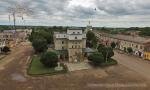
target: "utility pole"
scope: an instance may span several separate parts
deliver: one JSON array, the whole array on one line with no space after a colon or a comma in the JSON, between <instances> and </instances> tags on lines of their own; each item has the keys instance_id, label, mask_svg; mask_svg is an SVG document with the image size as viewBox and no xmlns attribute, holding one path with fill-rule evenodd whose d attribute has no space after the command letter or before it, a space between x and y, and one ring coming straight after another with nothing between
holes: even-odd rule
<instances>
[{"instance_id":1,"label":"utility pole","mask_svg":"<svg viewBox=\"0 0 150 90\"><path fill-rule=\"evenodd\" d=\"M15 12L13 12L13 20L15 33L16 33L16 19Z\"/></svg>"}]
</instances>

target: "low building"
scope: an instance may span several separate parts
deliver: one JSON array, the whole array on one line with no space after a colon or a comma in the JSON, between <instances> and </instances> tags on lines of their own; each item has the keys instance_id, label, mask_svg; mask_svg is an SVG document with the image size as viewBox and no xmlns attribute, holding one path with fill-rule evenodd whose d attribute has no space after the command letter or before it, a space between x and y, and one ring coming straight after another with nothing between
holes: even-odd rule
<instances>
[{"instance_id":1,"label":"low building","mask_svg":"<svg viewBox=\"0 0 150 90\"><path fill-rule=\"evenodd\" d=\"M145 52L145 49L148 47L150 47L150 45L148 45L146 44L150 42L150 38L147 38L136 36L122 35L118 34L116 35L100 33L96 34L98 33L95 33L97 37L101 38L100 39L100 42L105 45L109 45L110 46L112 42L115 42L117 46L116 48L121 49L119 50L127 51L127 48L130 47L133 49L134 54L140 57L143 57Z\"/></svg>"},{"instance_id":2,"label":"low building","mask_svg":"<svg viewBox=\"0 0 150 90\"><path fill-rule=\"evenodd\" d=\"M70 28L66 31L68 32L60 32L62 33L56 32L54 34L54 40L55 50L62 52L62 50L64 54L64 51L67 55L65 56L68 57L70 63L71 62L75 62L82 61L83 59L84 54L83 49L87 48L86 47L86 33L84 32L83 31L81 28Z\"/></svg>"},{"instance_id":3,"label":"low building","mask_svg":"<svg viewBox=\"0 0 150 90\"><path fill-rule=\"evenodd\" d=\"M9 47L13 47L16 46L17 43L21 42L26 41L29 35L31 34L32 30L33 29L18 29L16 30L4 30L0 32L0 39L1 41L5 41L5 45Z\"/></svg>"}]
</instances>

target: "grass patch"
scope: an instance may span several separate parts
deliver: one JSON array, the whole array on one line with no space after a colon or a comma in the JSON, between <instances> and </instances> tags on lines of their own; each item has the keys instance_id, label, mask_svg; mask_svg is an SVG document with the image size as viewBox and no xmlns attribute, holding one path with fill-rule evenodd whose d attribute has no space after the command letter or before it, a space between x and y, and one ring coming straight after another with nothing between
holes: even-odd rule
<instances>
[{"instance_id":1,"label":"grass patch","mask_svg":"<svg viewBox=\"0 0 150 90\"><path fill-rule=\"evenodd\" d=\"M57 71L53 68L49 68L45 67L44 66L40 61L40 57L38 56L33 56L32 60L28 69L28 74L31 75L54 75L60 73L66 73L67 71L67 67L63 64L60 65L63 67L63 70L59 71Z\"/></svg>"}]
</instances>

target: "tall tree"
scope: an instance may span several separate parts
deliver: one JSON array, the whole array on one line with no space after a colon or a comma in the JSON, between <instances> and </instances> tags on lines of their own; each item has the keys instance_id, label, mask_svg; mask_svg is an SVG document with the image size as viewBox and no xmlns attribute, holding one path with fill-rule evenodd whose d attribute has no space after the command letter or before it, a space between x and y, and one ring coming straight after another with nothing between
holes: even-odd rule
<instances>
[{"instance_id":1,"label":"tall tree","mask_svg":"<svg viewBox=\"0 0 150 90\"><path fill-rule=\"evenodd\" d=\"M95 49L97 45L97 41L98 41L95 35L92 31L88 31L86 35L87 37L87 46L91 48L94 47Z\"/></svg>"},{"instance_id":2,"label":"tall tree","mask_svg":"<svg viewBox=\"0 0 150 90\"><path fill-rule=\"evenodd\" d=\"M58 57L56 53L52 52L47 52L42 55L40 60L42 64L46 67L50 67L50 68L58 66L57 65L58 61Z\"/></svg>"},{"instance_id":3,"label":"tall tree","mask_svg":"<svg viewBox=\"0 0 150 90\"><path fill-rule=\"evenodd\" d=\"M101 54L102 53L103 56L106 62L113 56L114 56L114 53L112 48L110 47L100 47L100 46L99 44L98 50Z\"/></svg>"},{"instance_id":4,"label":"tall tree","mask_svg":"<svg viewBox=\"0 0 150 90\"><path fill-rule=\"evenodd\" d=\"M88 31L86 35L87 36L87 40L89 41L93 41L92 40L95 36L95 35L92 31Z\"/></svg>"},{"instance_id":5,"label":"tall tree","mask_svg":"<svg viewBox=\"0 0 150 90\"><path fill-rule=\"evenodd\" d=\"M116 44L117 43L113 42L112 41L111 46L113 49L116 48Z\"/></svg>"},{"instance_id":6,"label":"tall tree","mask_svg":"<svg viewBox=\"0 0 150 90\"><path fill-rule=\"evenodd\" d=\"M99 53L100 52L101 52L105 46L103 44L99 44L97 49Z\"/></svg>"},{"instance_id":7,"label":"tall tree","mask_svg":"<svg viewBox=\"0 0 150 90\"><path fill-rule=\"evenodd\" d=\"M46 39L42 37L39 36L39 37L33 40L32 45L35 50L36 53L41 53L47 51L48 48Z\"/></svg>"}]
</instances>

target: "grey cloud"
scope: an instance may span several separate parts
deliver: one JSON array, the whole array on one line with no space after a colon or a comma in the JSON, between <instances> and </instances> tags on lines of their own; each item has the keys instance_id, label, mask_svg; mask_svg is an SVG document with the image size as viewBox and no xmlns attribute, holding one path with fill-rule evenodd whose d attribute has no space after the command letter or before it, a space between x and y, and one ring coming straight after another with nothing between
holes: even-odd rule
<instances>
[{"instance_id":1,"label":"grey cloud","mask_svg":"<svg viewBox=\"0 0 150 90\"><path fill-rule=\"evenodd\" d=\"M150 13L149 8L150 10L150 1L146 0L98 0L95 2L99 10L105 11L107 13L111 15L116 15L120 16L121 15L129 15L140 14L145 13L143 14L148 14Z\"/></svg>"}]
</instances>

